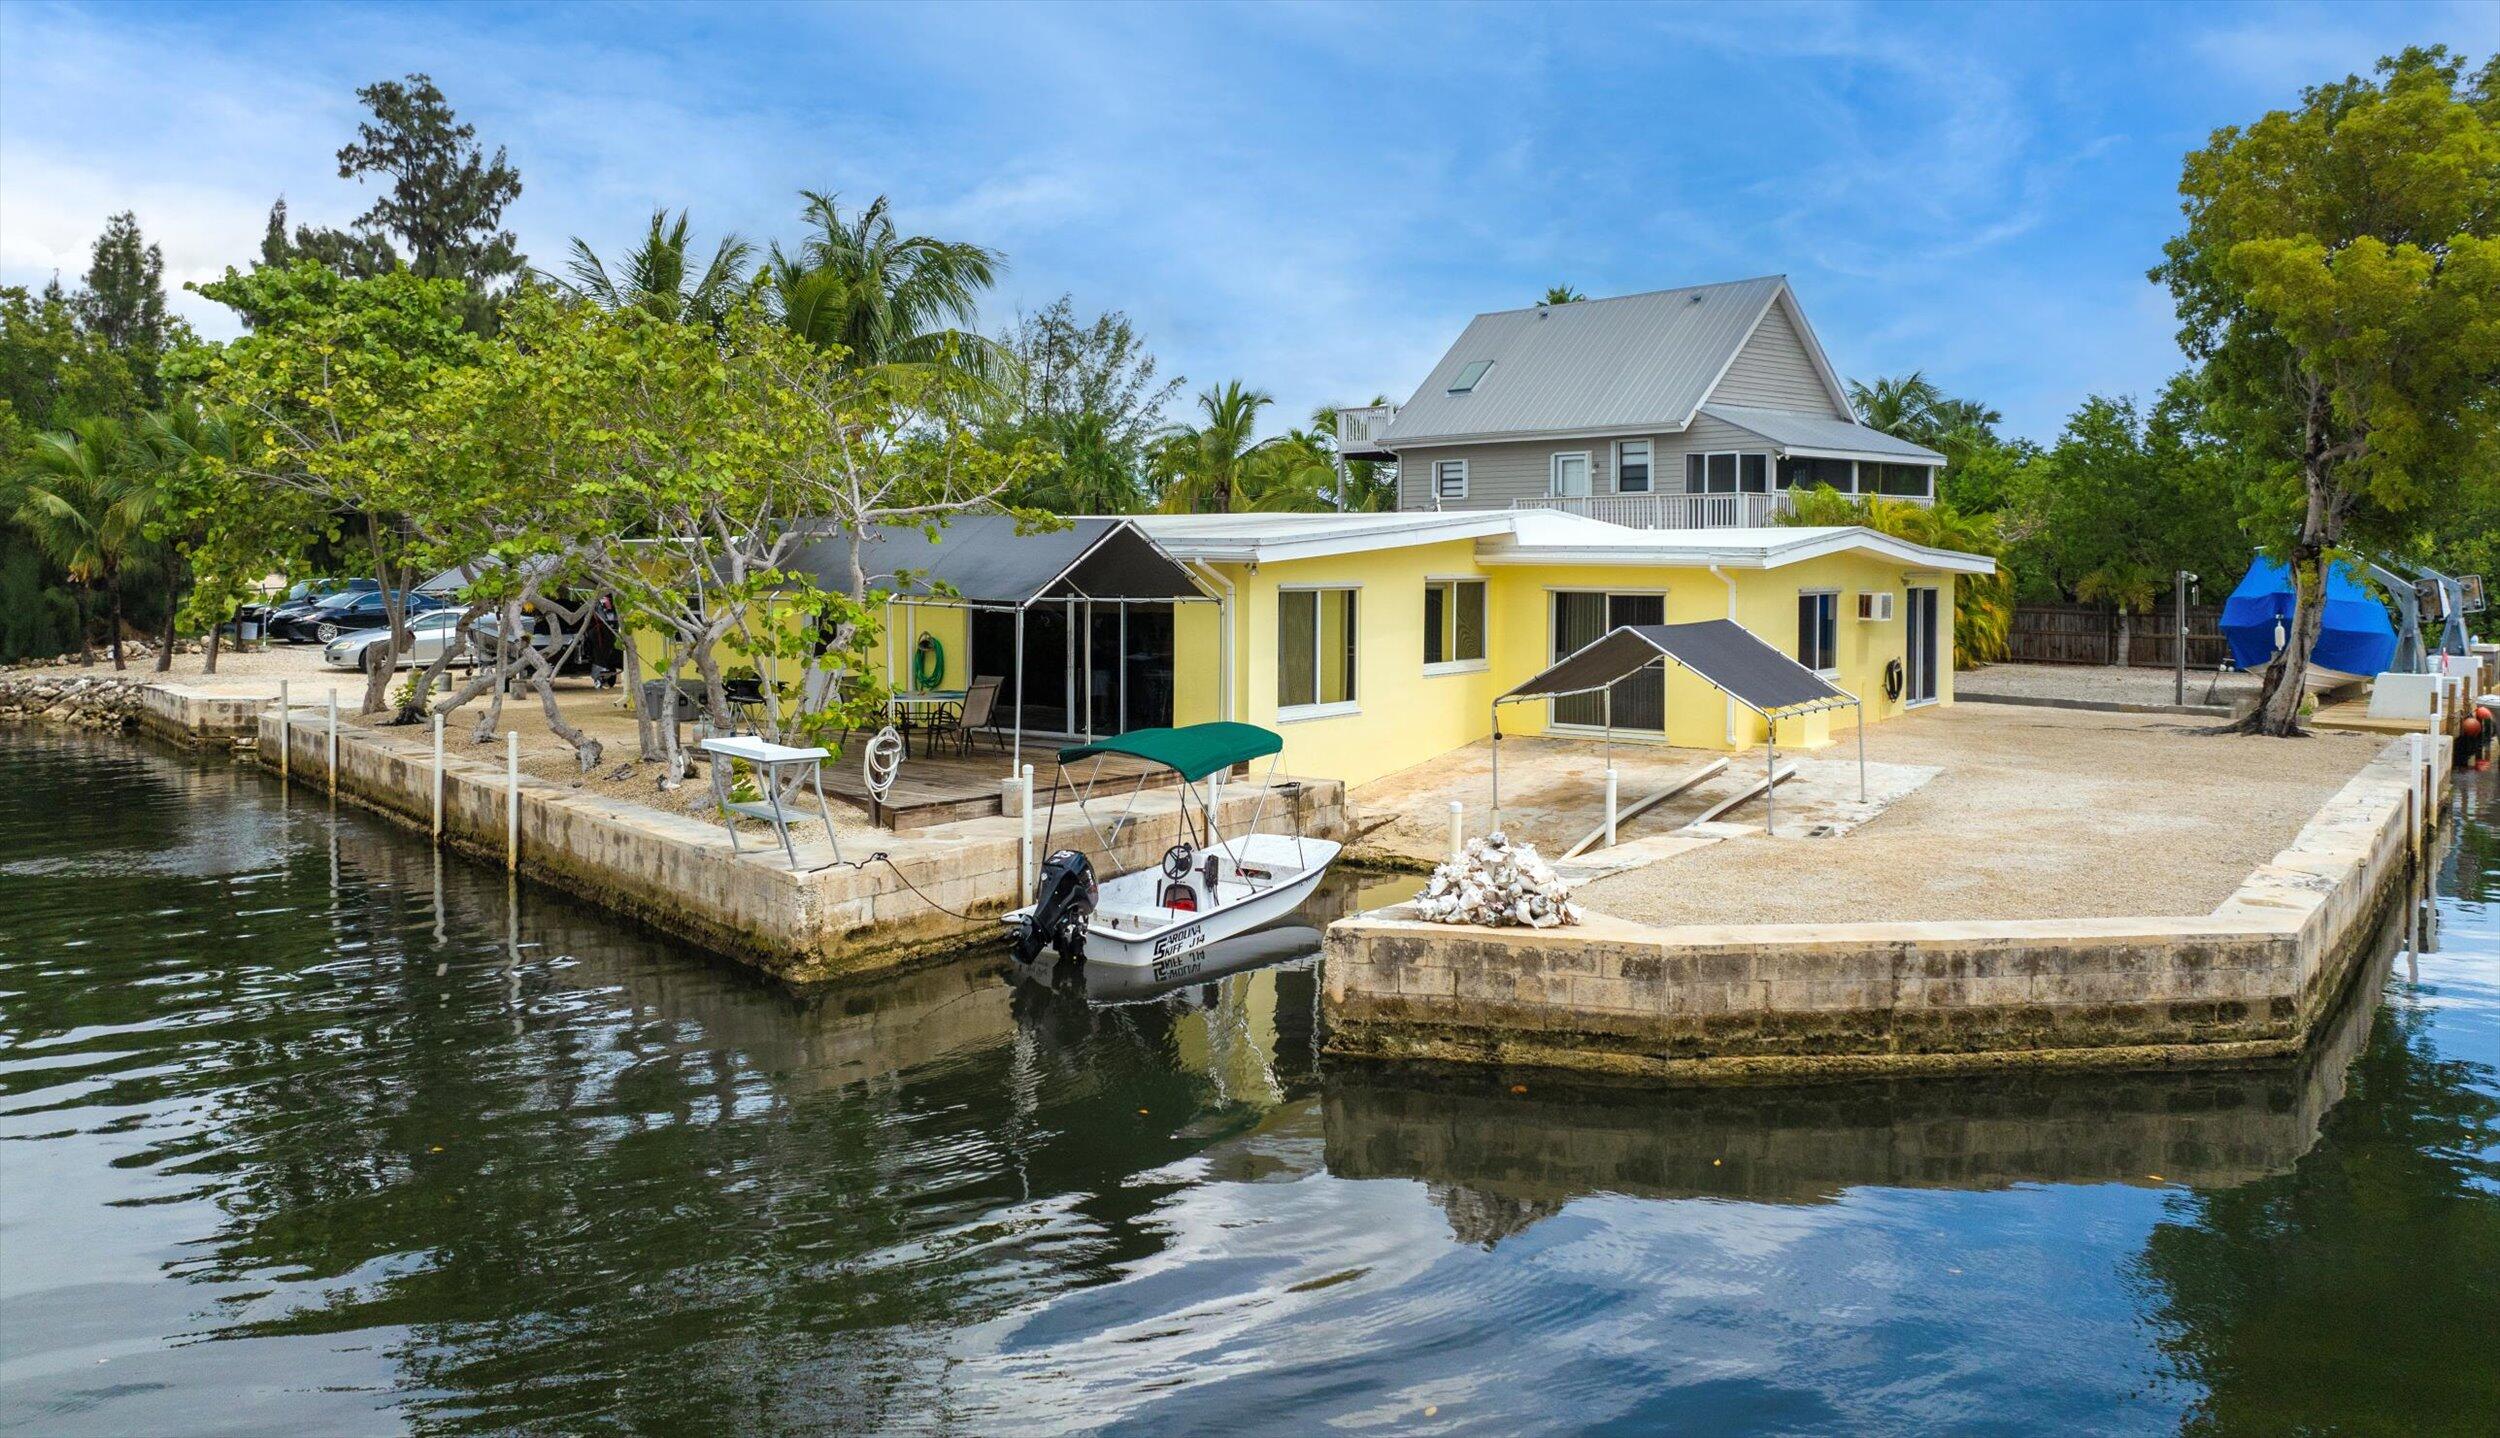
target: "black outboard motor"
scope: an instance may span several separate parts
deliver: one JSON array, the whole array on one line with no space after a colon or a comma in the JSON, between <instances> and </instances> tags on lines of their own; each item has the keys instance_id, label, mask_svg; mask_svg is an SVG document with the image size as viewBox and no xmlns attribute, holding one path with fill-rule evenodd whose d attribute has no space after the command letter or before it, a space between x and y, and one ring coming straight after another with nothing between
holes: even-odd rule
<instances>
[{"instance_id":1,"label":"black outboard motor","mask_svg":"<svg viewBox=\"0 0 2500 1438\"><path fill-rule=\"evenodd\" d=\"M1087 923L1098 902L1098 888L1089 859L1082 851L1062 850L1052 853L1040 869L1032 912L1022 923L1016 938L1015 953L1018 962L1031 963L1045 946L1053 948L1065 959L1076 960L1083 956Z\"/></svg>"}]
</instances>

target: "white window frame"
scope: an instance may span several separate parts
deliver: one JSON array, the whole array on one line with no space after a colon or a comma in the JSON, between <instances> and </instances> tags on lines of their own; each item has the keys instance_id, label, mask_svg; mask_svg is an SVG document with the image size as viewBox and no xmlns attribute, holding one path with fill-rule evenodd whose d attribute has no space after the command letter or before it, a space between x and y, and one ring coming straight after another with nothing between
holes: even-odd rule
<instances>
[{"instance_id":1,"label":"white window frame","mask_svg":"<svg viewBox=\"0 0 2500 1438\"><path fill-rule=\"evenodd\" d=\"M1425 586L1473 584L1485 589L1485 604L1483 618L1484 632L1479 635L1487 653L1472 659L1448 659L1422 664L1422 672L1426 677L1485 672L1489 667L1490 638L1489 633L1491 613L1489 583L1483 575L1443 574L1428 574L1425 579ZM1449 621L1449 631L1454 642L1456 631L1454 611L1444 611ZM1449 603L1455 604L1455 592Z\"/></svg>"},{"instance_id":2,"label":"white window frame","mask_svg":"<svg viewBox=\"0 0 2500 1438\"><path fill-rule=\"evenodd\" d=\"M1360 677L1362 646L1360 635L1361 595L1363 585L1359 583L1280 583L1274 592L1278 595L1279 644L1281 648L1281 597L1287 592L1309 592L1321 594L1343 592L1354 596L1352 622L1349 628L1354 641L1353 670L1350 679L1355 695L1355 699L1286 706L1278 692L1275 713L1275 723L1286 724L1360 714L1363 688ZM1313 646L1313 694L1321 693L1320 666L1322 660L1315 631Z\"/></svg>"},{"instance_id":3,"label":"white window frame","mask_svg":"<svg viewBox=\"0 0 2500 1438\"><path fill-rule=\"evenodd\" d=\"M1572 451L1553 451L1549 458L1549 498L1591 497L1595 494L1593 453L1588 450ZM1577 458L1581 463L1588 488L1580 495L1568 495L1561 487L1561 462L1567 458Z\"/></svg>"},{"instance_id":4,"label":"white window frame","mask_svg":"<svg viewBox=\"0 0 2500 1438\"><path fill-rule=\"evenodd\" d=\"M1462 500L1468 498L1469 478L1469 461L1461 458L1433 460L1430 472L1433 498L1437 500L1458 499ZM1446 481L1453 473L1457 482L1455 492L1446 487Z\"/></svg>"},{"instance_id":5,"label":"white window frame","mask_svg":"<svg viewBox=\"0 0 2500 1438\"><path fill-rule=\"evenodd\" d=\"M1842 592L1839 588L1810 588L1797 590L1796 598L1801 601L1810 597L1822 597L1830 600L1831 623L1828 631L1831 664L1825 667L1807 666L1824 679L1836 679L1839 672L1839 603ZM1791 657L1806 665L1805 657L1796 653L1796 649L1803 647L1802 641L1804 636L1800 634L1798 644L1792 647Z\"/></svg>"},{"instance_id":6,"label":"white window frame","mask_svg":"<svg viewBox=\"0 0 2500 1438\"><path fill-rule=\"evenodd\" d=\"M1615 442L1611 481L1615 494L1657 494L1657 446L1654 440L1646 438L1620 439ZM1643 488L1639 490L1628 490L1623 487L1624 451L1631 446L1643 447L1645 451L1644 467L1646 471Z\"/></svg>"}]
</instances>

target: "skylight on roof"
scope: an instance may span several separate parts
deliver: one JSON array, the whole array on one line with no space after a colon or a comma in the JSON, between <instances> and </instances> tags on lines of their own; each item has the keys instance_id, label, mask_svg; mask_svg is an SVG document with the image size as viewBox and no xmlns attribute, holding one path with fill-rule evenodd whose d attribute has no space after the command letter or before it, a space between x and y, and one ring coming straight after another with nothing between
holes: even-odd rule
<instances>
[{"instance_id":1,"label":"skylight on roof","mask_svg":"<svg viewBox=\"0 0 2500 1438\"><path fill-rule=\"evenodd\" d=\"M1493 361L1474 361L1464 367L1448 388L1447 393L1462 394L1471 392L1493 365Z\"/></svg>"}]
</instances>

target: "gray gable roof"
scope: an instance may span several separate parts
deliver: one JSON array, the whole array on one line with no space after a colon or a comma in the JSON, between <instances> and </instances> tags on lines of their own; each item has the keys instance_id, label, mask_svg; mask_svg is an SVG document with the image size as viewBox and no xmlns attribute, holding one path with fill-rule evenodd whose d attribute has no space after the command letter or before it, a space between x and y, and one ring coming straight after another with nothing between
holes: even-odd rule
<instances>
[{"instance_id":1,"label":"gray gable roof","mask_svg":"<svg viewBox=\"0 0 2500 1438\"><path fill-rule=\"evenodd\" d=\"M1381 442L1390 448L1427 441L1592 430L1681 429L1702 404L1770 306L1788 289L1783 276L1747 280L1477 315L1399 412ZM1493 365L1469 394L1446 392L1462 370L1480 360Z\"/></svg>"},{"instance_id":2,"label":"gray gable roof","mask_svg":"<svg viewBox=\"0 0 2500 1438\"><path fill-rule=\"evenodd\" d=\"M933 535L911 525L881 526L867 537L860 556L870 587L913 599L945 594L965 602L1019 607L1038 599L1077 597L1192 600L1207 597L1196 580L1133 521L1115 517L1078 517L1059 529L1027 534L1013 516L1000 514L959 515ZM829 531L800 545L793 553L787 567L810 573L823 588L848 592L852 582L849 546L844 532Z\"/></svg>"},{"instance_id":3,"label":"gray gable roof","mask_svg":"<svg viewBox=\"0 0 2500 1438\"><path fill-rule=\"evenodd\" d=\"M1939 465L1947 458L1940 453L1861 424L1835 418L1767 408L1710 403L1702 406L1702 412L1771 441L1787 453L1800 453L1842 458L1866 458Z\"/></svg>"}]
</instances>

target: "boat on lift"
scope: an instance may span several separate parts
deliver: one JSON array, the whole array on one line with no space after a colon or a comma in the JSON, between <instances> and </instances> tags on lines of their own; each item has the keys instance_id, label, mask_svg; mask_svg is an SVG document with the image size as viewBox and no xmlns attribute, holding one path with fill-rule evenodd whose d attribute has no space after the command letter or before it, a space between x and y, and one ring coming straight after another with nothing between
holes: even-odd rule
<instances>
[{"instance_id":1,"label":"boat on lift","mask_svg":"<svg viewBox=\"0 0 2500 1438\"><path fill-rule=\"evenodd\" d=\"M1259 726L1226 722L1135 731L1058 751L1059 770L1093 761L1076 799L1106 853L1112 853L1133 818L1136 802L1158 770L1177 775L1182 838L1153 866L1098 882L1089 856L1081 849L1058 849L1039 866L1032 904L1001 917L1014 934L1017 959L1030 964L1047 947L1066 959L1131 971L1152 983L1183 979L1225 967L1223 945L1289 916L1314 891L1343 846L1301 834L1300 786L1288 784L1293 833L1259 833L1268 802L1279 792L1273 780L1281 736ZM1258 803L1241 832L1228 834L1217 823L1214 776L1262 756L1270 760ZM1121 813L1105 831L1091 808L1105 760L1118 756L1147 764ZM1053 785L1051 816L1054 820L1059 787Z\"/></svg>"}]
</instances>

